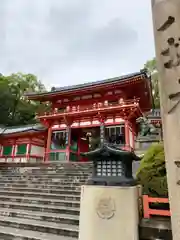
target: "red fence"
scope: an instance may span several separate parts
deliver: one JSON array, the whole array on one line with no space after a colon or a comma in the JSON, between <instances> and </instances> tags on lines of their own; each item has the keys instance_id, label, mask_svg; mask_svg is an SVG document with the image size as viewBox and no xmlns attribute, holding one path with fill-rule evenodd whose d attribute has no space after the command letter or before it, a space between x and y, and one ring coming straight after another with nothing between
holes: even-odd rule
<instances>
[{"instance_id":1,"label":"red fence","mask_svg":"<svg viewBox=\"0 0 180 240\"><path fill-rule=\"evenodd\" d=\"M170 214L170 210L154 209L153 210L150 206L151 203L168 204L169 202L168 198L160 198L150 197L147 195L143 195L143 206L144 218L145 218L149 219L152 215L159 216L171 216Z\"/></svg>"}]
</instances>

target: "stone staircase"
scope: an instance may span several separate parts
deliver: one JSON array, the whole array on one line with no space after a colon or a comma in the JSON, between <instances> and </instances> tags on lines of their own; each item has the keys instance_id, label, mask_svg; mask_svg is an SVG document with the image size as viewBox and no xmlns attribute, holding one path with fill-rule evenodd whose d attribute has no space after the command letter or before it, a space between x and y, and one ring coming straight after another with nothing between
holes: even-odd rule
<instances>
[{"instance_id":1,"label":"stone staircase","mask_svg":"<svg viewBox=\"0 0 180 240\"><path fill-rule=\"evenodd\" d=\"M15 167L1 168L0 173L0 240L72 240L78 238L79 213L80 209L80 186L85 183L90 175L91 175L92 167L91 163L69 163L57 164L55 163L47 166L25 167Z\"/></svg>"}]
</instances>

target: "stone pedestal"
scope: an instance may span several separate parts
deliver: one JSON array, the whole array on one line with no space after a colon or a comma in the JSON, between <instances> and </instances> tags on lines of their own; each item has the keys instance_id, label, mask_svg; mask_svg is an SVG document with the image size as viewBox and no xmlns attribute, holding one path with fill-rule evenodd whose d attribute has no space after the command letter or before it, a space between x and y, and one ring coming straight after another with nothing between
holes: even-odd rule
<instances>
[{"instance_id":1,"label":"stone pedestal","mask_svg":"<svg viewBox=\"0 0 180 240\"><path fill-rule=\"evenodd\" d=\"M79 236L79 240L120 240L118 239L127 240L139 240L138 231L139 218L138 207L138 186L128 187L99 186L89 186L82 186L81 193L80 221Z\"/></svg>"}]
</instances>

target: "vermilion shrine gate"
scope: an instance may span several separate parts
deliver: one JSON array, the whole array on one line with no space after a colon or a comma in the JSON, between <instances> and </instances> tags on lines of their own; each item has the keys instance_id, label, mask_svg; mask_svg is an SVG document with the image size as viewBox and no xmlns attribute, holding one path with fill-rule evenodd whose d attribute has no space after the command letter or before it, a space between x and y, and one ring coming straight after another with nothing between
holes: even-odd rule
<instances>
[{"instance_id":1,"label":"vermilion shrine gate","mask_svg":"<svg viewBox=\"0 0 180 240\"><path fill-rule=\"evenodd\" d=\"M150 111L152 102L150 80L145 72L139 72L124 76L100 81L56 89L50 92L38 94L28 94L28 99L43 102L49 102L51 105L51 111L46 113L40 113L37 117L48 129L48 134L45 152L45 160L59 160L82 161L86 161L86 158L80 156L80 152L86 152L95 147L99 144L100 138L101 126L103 126L105 131L105 141L116 144L127 150L134 150L134 139L137 133L136 124L136 119L143 115L144 112Z\"/></svg>"},{"instance_id":2,"label":"vermilion shrine gate","mask_svg":"<svg viewBox=\"0 0 180 240\"><path fill-rule=\"evenodd\" d=\"M34 101L47 102L51 107L50 112L44 112L37 114L37 118L41 121L42 126L32 126L20 128L9 128L2 130L1 139L1 152L0 157L1 161L11 162L12 161L20 162L35 161L66 161L88 161L85 157L80 156L80 152L86 152L95 148L99 145L103 130L105 133L105 141L117 145L121 148L126 150L133 151L135 146L135 141L138 131L135 120L151 110L152 104L151 87L151 83L145 71L141 72L135 73L120 77L78 85L53 89L53 91L37 94L27 94L27 98Z\"/></svg>"}]
</instances>

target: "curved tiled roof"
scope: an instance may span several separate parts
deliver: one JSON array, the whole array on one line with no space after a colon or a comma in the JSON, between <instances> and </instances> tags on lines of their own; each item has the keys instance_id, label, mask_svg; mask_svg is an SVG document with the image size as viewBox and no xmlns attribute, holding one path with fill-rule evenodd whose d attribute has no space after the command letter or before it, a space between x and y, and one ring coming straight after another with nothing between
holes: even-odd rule
<instances>
[{"instance_id":1,"label":"curved tiled roof","mask_svg":"<svg viewBox=\"0 0 180 240\"><path fill-rule=\"evenodd\" d=\"M53 92L56 91L61 91L70 90L74 90L82 88L89 87L102 84L117 83L115 82L121 81L134 77L141 75L142 75L142 72L137 72L135 73L129 74L118 77L102 80L97 81L93 82L89 82L81 84L69 86L61 87L59 88L55 88Z\"/></svg>"},{"instance_id":2,"label":"curved tiled roof","mask_svg":"<svg viewBox=\"0 0 180 240\"><path fill-rule=\"evenodd\" d=\"M118 83L120 81L128 81L130 78L142 76L147 77L147 74L145 70L142 70L142 71L129 74L113 78L106 79L104 80L89 82L81 84L74 85L61 87L57 88L52 88L52 90L48 92L36 93L27 93L24 95L28 96L32 96L36 95L40 96L45 95L49 95L63 92L76 90L91 87L105 84Z\"/></svg>"},{"instance_id":3,"label":"curved tiled roof","mask_svg":"<svg viewBox=\"0 0 180 240\"><path fill-rule=\"evenodd\" d=\"M7 127L0 127L0 135L17 134L15 133L29 132L44 131L46 130L46 127L42 126L44 125L38 124L34 124L30 125L19 126Z\"/></svg>"}]
</instances>

